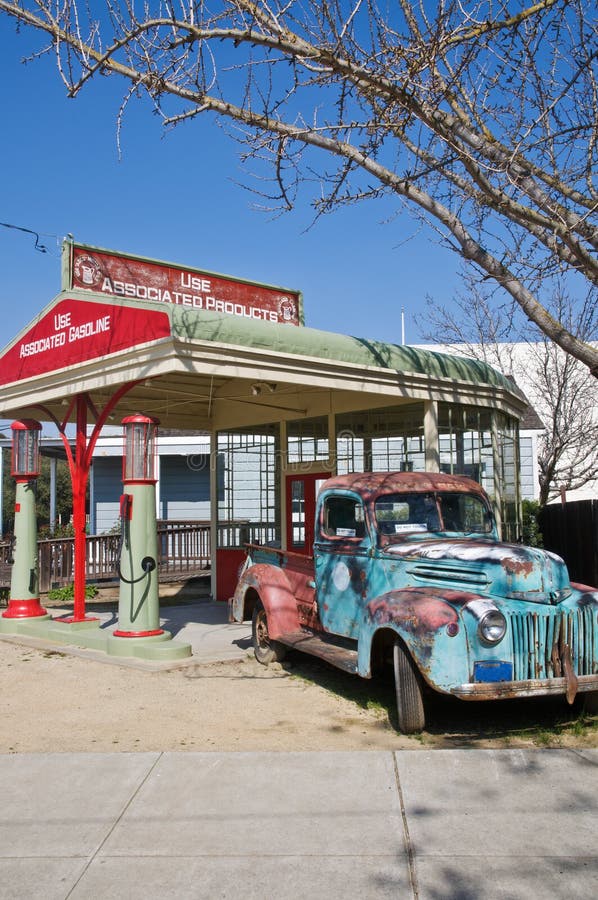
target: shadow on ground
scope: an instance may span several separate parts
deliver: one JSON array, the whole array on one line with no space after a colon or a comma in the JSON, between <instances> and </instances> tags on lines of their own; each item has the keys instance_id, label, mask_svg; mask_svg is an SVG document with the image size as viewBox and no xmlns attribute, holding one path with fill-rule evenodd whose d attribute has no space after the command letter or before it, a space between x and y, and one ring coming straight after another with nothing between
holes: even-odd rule
<instances>
[{"instance_id":1,"label":"shadow on ground","mask_svg":"<svg viewBox=\"0 0 598 900\"><path fill-rule=\"evenodd\" d=\"M584 695L579 696L571 707L564 698L553 697L487 702L467 702L430 692L425 697L426 717L426 729L418 739L431 746L442 747L478 748L492 744L498 747L529 745L535 746L556 747L572 741L581 745L598 746L598 715L584 711ZM389 724L396 730L397 726L394 686L391 678L376 678L368 680L347 674L316 658L290 651L281 666L292 676L317 685L355 703L363 709L380 709L388 715Z\"/></svg>"}]
</instances>

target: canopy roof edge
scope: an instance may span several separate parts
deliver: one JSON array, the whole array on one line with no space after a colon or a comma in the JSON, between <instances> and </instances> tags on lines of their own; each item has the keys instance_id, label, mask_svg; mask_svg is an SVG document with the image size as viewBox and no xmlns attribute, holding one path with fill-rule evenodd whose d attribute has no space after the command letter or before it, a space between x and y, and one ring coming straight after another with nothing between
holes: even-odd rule
<instances>
[{"instance_id":1,"label":"canopy roof edge","mask_svg":"<svg viewBox=\"0 0 598 900\"><path fill-rule=\"evenodd\" d=\"M268 322L168 304L125 299L75 290L61 292L0 354L0 378L2 384L0 416L30 414L42 404L56 415L66 396L79 393L104 396L126 382L140 382L143 389L129 393L126 412L151 398L148 387L168 410L168 425L188 427L190 418L202 416L199 402L205 402L210 412L221 390L223 400L234 400L226 383L272 379L287 393L301 391L302 387L387 395L389 402L411 399L436 399L489 406L494 404L519 418L527 407L524 396L510 380L485 363L430 350L358 338L305 327ZM196 412L183 409L186 396Z\"/></svg>"}]
</instances>

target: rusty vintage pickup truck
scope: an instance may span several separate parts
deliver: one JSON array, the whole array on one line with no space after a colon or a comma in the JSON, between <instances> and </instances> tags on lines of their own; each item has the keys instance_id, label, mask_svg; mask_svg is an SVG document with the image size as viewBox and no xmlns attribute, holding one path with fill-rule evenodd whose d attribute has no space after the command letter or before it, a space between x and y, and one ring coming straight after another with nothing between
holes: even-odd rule
<instances>
[{"instance_id":1,"label":"rusty vintage pickup truck","mask_svg":"<svg viewBox=\"0 0 598 900\"><path fill-rule=\"evenodd\" d=\"M263 665L282 658L288 647L301 650L366 678L387 668L394 674L399 729L406 734L420 731L425 725L424 700L429 689L469 701L561 694L571 703L579 692L594 706L598 697L598 590L570 582L565 562L550 552L499 541L491 505L480 485L465 477L426 473L364 473L334 477L324 482L317 498L313 557L251 544L231 605L231 619L238 622L251 618L255 656Z\"/></svg>"}]
</instances>

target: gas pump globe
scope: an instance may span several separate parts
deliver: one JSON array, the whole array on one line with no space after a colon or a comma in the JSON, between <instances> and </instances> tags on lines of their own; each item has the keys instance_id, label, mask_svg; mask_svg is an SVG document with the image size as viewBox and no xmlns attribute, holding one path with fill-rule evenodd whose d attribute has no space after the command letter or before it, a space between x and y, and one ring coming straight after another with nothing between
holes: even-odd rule
<instances>
[{"instance_id":1,"label":"gas pump globe","mask_svg":"<svg viewBox=\"0 0 598 900\"><path fill-rule=\"evenodd\" d=\"M14 479L28 481L41 475L39 441L42 426L38 421L30 420L14 421L10 427L13 433L12 444L11 474Z\"/></svg>"},{"instance_id":2,"label":"gas pump globe","mask_svg":"<svg viewBox=\"0 0 598 900\"><path fill-rule=\"evenodd\" d=\"M158 420L138 414L124 418L122 423L124 427L123 470L123 482L146 482L155 483L156 455L156 443Z\"/></svg>"},{"instance_id":3,"label":"gas pump globe","mask_svg":"<svg viewBox=\"0 0 598 900\"><path fill-rule=\"evenodd\" d=\"M12 446L11 473L16 482L14 533L14 560L12 568L10 596L7 609L3 614L3 618L22 618L46 616L46 610L41 607L39 597L39 584L35 484L40 472L40 458L39 443L41 428L40 423L34 420L26 419L12 423Z\"/></svg>"},{"instance_id":4,"label":"gas pump globe","mask_svg":"<svg viewBox=\"0 0 598 900\"><path fill-rule=\"evenodd\" d=\"M156 509L156 452L157 420L140 414L123 418L123 492L120 503L121 535L119 558L119 616L118 627L113 633L116 645L112 652L128 655L136 639L162 641L171 636L159 626L159 609L157 561L158 555Z\"/></svg>"}]
</instances>

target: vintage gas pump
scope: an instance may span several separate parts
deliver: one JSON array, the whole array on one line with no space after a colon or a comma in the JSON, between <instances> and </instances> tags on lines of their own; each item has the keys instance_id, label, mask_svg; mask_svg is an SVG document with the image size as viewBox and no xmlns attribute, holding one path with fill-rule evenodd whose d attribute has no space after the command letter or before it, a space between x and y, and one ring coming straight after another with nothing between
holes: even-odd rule
<instances>
[{"instance_id":1,"label":"vintage gas pump","mask_svg":"<svg viewBox=\"0 0 598 900\"><path fill-rule=\"evenodd\" d=\"M123 418L124 434L123 459L123 494L120 501L121 537L119 567L118 571L120 580L118 628L114 632L114 637L131 639L169 636L159 626L159 607L157 561L157 529L155 503L155 479L157 420L140 414Z\"/></svg>"},{"instance_id":2,"label":"vintage gas pump","mask_svg":"<svg viewBox=\"0 0 598 900\"><path fill-rule=\"evenodd\" d=\"M40 473L40 462L39 441L41 429L40 423L34 420L26 419L12 423L12 450L11 473L16 482L14 534L15 538L14 561L12 567L10 597L7 609L3 614L3 618L23 618L47 616L46 610L40 606L39 590L36 503L35 493L36 481Z\"/></svg>"}]
</instances>

